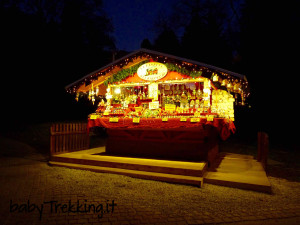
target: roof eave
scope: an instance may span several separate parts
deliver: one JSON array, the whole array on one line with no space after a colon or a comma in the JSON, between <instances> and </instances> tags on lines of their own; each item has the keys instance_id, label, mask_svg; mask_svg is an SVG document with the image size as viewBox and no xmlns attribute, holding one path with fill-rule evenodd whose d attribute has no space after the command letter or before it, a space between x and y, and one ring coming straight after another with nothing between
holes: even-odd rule
<instances>
[{"instance_id":1,"label":"roof eave","mask_svg":"<svg viewBox=\"0 0 300 225\"><path fill-rule=\"evenodd\" d=\"M214 66L204 63L193 60L188 59L176 56L147 49L141 48L118 59L104 66L99 69L94 71L79 79L66 86L65 85L65 89L68 89L85 79L89 77L98 72L102 71L111 66L115 64L140 52L144 52L146 53L158 55L166 57L171 58L193 64L205 67L221 72L232 75L239 78L244 80L247 81L246 76L241 74L237 73L224 69Z\"/></svg>"}]
</instances>

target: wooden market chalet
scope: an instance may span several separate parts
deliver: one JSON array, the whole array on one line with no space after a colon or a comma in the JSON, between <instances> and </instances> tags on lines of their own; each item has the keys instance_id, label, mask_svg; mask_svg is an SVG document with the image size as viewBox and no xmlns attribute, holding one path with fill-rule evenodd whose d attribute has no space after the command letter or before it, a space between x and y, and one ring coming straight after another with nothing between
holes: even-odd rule
<instances>
[{"instance_id":1,"label":"wooden market chalet","mask_svg":"<svg viewBox=\"0 0 300 225\"><path fill-rule=\"evenodd\" d=\"M234 104L244 105L245 100L249 93L248 83L245 76L234 72L203 63L159 52L146 49L139 49L89 74L67 86L65 90L75 95L77 100L86 94L93 103L98 105L97 110L88 117L88 127L98 126L106 128L108 136L106 144L106 152L110 154L139 157L203 161L212 162L218 153L218 146L219 140L225 140L235 131L234 118Z\"/></svg>"}]
</instances>

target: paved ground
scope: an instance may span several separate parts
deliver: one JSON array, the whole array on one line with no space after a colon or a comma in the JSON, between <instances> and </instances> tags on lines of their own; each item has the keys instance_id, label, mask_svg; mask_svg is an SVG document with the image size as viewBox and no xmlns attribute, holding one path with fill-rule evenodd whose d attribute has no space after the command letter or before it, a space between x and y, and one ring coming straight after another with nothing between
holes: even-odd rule
<instances>
[{"instance_id":1,"label":"paved ground","mask_svg":"<svg viewBox=\"0 0 300 225\"><path fill-rule=\"evenodd\" d=\"M7 224L131 224L222 224L235 224L246 225L269 224L300 224L300 183L274 177L269 177L273 191L272 195L206 184L203 188L130 178L125 176L99 173L47 166L47 157L38 153L29 145L0 137L0 200L0 224Z\"/></svg>"}]
</instances>

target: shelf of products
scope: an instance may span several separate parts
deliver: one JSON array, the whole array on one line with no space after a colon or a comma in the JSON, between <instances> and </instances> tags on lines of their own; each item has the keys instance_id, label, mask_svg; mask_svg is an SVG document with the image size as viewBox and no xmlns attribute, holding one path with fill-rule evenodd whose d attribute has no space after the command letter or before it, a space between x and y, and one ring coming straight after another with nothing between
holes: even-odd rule
<instances>
[{"instance_id":1,"label":"shelf of products","mask_svg":"<svg viewBox=\"0 0 300 225\"><path fill-rule=\"evenodd\" d=\"M120 85L108 85L106 96L107 101L102 100L99 104L98 108L95 113L90 115L94 118L105 117L144 118L183 118L181 117L190 118L208 116L212 118L225 118L234 120L234 100L235 100L231 94L224 90L217 89L214 87L209 79L202 78L197 80L186 80L169 83L157 82L143 84L143 83L136 84Z\"/></svg>"}]
</instances>

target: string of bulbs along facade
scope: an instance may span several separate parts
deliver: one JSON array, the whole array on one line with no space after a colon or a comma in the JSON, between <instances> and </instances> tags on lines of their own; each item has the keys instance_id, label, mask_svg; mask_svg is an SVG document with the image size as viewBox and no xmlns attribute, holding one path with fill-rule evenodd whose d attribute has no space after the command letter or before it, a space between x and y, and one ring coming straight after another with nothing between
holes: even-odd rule
<instances>
[{"instance_id":1,"label":"string of bulbs along facade","mask_svg":"<svg viewBox=\"0 0 300 225\"><path fill-rule=\"evenodd\" d=\"M163 63L167 66L169 72L176 72L192 79L195 79L199 77L209 78L214 86L226 90L230 93L234 94L236 104L244 105L246 99L250 94L247 80L213 68L208 68L208 66L199 65L184 61L180 59L149 53L141 51L117 61L88 75L67 88L68 93L76 94L77 99L86 93L93 102L99 95L99 90L98 86L101 84L107 85L112 83L119 84L126 83L133 85L133 83L128 83L125 78L135 75L139 66L140 66L151 61ZM98 79L105 77L105 79L99 84L93 85ZM91 88L87 91L83 92L79 88L83 86Z\"/></svg>"}]
</instances>

